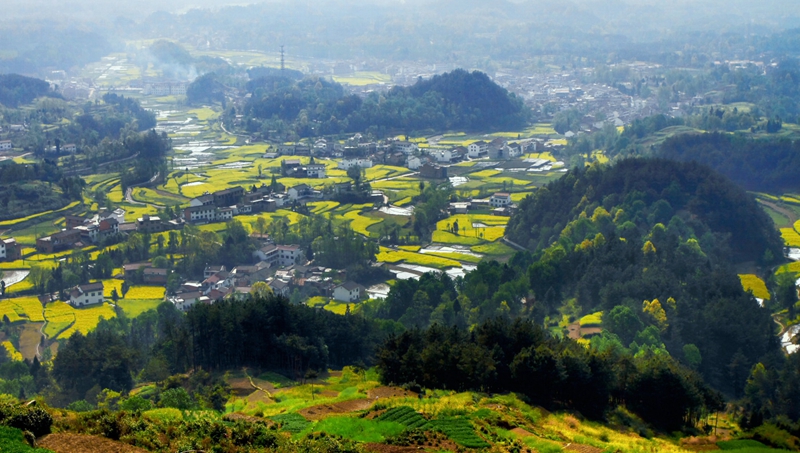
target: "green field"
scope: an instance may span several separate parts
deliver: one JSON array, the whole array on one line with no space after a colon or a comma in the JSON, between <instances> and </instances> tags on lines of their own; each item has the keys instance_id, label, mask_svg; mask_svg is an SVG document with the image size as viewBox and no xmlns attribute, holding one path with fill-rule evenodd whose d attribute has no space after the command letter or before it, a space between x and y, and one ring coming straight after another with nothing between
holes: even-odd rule
<instances>
[{"instance_id":1,"label":"green field","mask_svg":"<svg viewBox=\"0 0 800 453\"><path fill-rule=\"evenodd\" d=\"M147 311L152 310L156 310L159 305L164 302L163 299L131 299L127 298L120 300L117 304L117 306L122 309L129 318L134 318Z\"/></svg>"},{"instance_id":2,"label":"green field","mask_svg":"<svg viewBox=\"0 0 800 453\"><path fill-rule=\"evenodd\" d=\"M389 75L378 72L354 72L356 73L340 76L334 76L333 78L336 82L344 85L363 86L374 84L384 84L391 83L391 78Z\"/></svg>"}]
</instances>

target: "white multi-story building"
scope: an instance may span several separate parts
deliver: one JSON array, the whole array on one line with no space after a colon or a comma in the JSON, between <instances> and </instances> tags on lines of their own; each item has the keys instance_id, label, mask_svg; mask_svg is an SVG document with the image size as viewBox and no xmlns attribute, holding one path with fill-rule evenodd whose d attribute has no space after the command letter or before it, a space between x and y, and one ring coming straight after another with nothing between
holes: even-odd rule
<instances>
[{"instance_id":1,"label":"white multi-story building","mask_svg":"<svg viewBox=\"0 0 800 453\"><path fill-rule=\"evenodd\" d=\"M471 158L478 158L487 156L489 151L489 143L483 141L479 141L471 144L467 146L468 152L468 156Z\"/></svg>"},{"instance_id":2,"label":"white multi-story building","mask_svg":"<svg viewBox=\"0 0 800 453\"><path fill-rule=\"evenodd\" d=\"M289 200L294 201L307 195L310 190L311 190L309 186L305 184L299 184L288 189L287 193Z\"/></svg>"},{"instance_id":3,"label":"white multi-story building","mask_svg":"<svg viewBox=\"0 0 800 453\"><path fill-rule=\"evenodd\" d=\"M352 281L348 281L335 287L333 291L333 298L338 301L343 302L356 302L360 300L365 291L364 287Z\"/></svg>"},{"instance_id":4,"label":"white multi-story building","mask_svg":"<svg viewBox=\"0 0 800 453\"><path fill-rule=\"evenodd\" d=\"M278 264L284 267L296 264L298 260L302 254L302 251L299 245L277 245L278 251Z\"/></svg>"},{"instance_id":5,"label":"white multi-story building","mask_svg":"<svg viewBox=\"0 0 800 453\"><path fill-rule=\"evenodd\" d=\"M199 292L189 292L180 294L169 299L170 302L179 310L185 312L189 310L192 306L199 302L210 302L210 298L206 296Z\"/></svg>"},{"instance_id":6,"label":"white multi-story building","mask_svg":"<svg viewBox=\"0 0 800 453\"><path fill-rule=\"evenodd\" d=\"M393 143L394 148L399 151L405 154L411 154L420 149L417 144L412 142L404 141L398 141Z\"/></svg>"},{"instance_id":7,"label":"white multi-story building","mask_svg":"<svg viewBox=\"0 0 800 453\"><path fill-rule=\"evenodd\" d=\"M353 167L370 168L374 165L371 159L357 158L350 158L348 159L344 159L338 163L338 168L341 169L346 170Z\"/></svg>"},{"instance_id":8,"label":"white multi-story building","mask_svg":"<svg viewBox=\"0 0 800 453\"><path fill-rule=\"evenodd\" d=\"M500 208L509 206L511 203L511 197L509 193L494 193L490 198L490 206L494 208Z\"/></svg>"},{"instance_id":9,"label":"white multi-story building","mask_svg":"<svg viewBox=\"0 0 800 453\"><path fill-rule=\"evenodd\" d=\"M326 178L326 166L323 164L308 164L306 167L306 173L309 178L315 178L322 179Z\"/></svg>"},{"instance_id":10,"label":"white multi-story building","mask_svg":"<svg viewBox=\"0 0 800 453\"><path fill-rule=\"evenodd\" d=\"M205 206L197 206L186 208L184 211L184 217L187 222L192 223L206 223L216 221L216 208L213 206L207 205Z\"/></svg>"},{"instance_id":11,"label":"white multi-story building","mask_svg":"<svg viewBox=\"0 0 800 453\"><path fill-rule=\"evenodd\" d=\"M217 210L216 216L216 220L219 221L226 221L232 219L234 214L235 207L229 207L225 208L221 208Z\"/></svg>"},{"instance_id":12,"label":"white multi-story building","mask_svg":"<svg viewBox=\"0 0 800 453\"><path fill-rule=\"evenodd\" d=\"M70 291L70 297L69 304L74 307L79 307L88 305L99 304L104 301L103 290L104 292L104 286L102 282L85 285L77 286Z\"/></svg>"},{"instance_id":13,"label":"white multi-story building","mask_svg":"<svg viewBox=\"0 0 800 453\"><path fill-rule=\"evenodd\" d=\"M430 151L430 155L439 163L448 163L452 161L453 155L452 151L448 149L436 149Z\"/></svg>"},{"instance_id":14,"label":"white multi-story building","mask_svg":"<svg viewBox=\"0 0 800 453\"><path fill-rule=\"evenodd\" d=\"M303 254L302 250L299 245L279 245L269 244L254 252L253 251L253 256L261 261L268 263L270 267L275 266L287 267L296 264Z\"/></svg>"},{"instance_id":15,"label":"white multi-story building","mask_svg":"<svg viewBox=\"0 0 800 453\"><path fill-rule=\"evenodd\" d=\"M10 150L14 147L13 146L12 142L9 140L2 140L4 141L0 141L0 151L5 151Z\"/></svg>"}]
</instances>

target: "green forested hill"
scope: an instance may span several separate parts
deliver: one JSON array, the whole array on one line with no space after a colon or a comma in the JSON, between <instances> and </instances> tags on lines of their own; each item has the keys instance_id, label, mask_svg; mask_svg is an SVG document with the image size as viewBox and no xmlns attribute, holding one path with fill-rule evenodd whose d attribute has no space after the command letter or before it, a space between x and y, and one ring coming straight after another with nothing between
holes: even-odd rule
<instances>
[{"instance_id":1,"label":"green forested hill","mask_svg":"<svg viewBox=\"0 0 800 453\"><path fill-rule=\"evenodd\" d=\"M787 140L753 140L722 133L710 133L708 134L684 134L672 137L665 141L659 150L658 155L665 158L683 161L694 161L710 166L748 190L770 192L790 192L800 190L800 180L797 176L800 171L800 142Z\"/></svg>"},{"instance_id":2,"label":"green forested hill","mask_svg":"<svg viewBox=\"0 0 800 453\"><path fill-rule=\"evenodd\" d=\"M627 159L612 167L595 166L578 172L574 172L540 190L535 196L523 201L520 206L520 213L512 218L508 226L508 237L532 250L545 248L561 238L567 238L576 243L589 239L586 227L596 208L603 208L612 218L602 220L595 232L629 238L642 238L658 223L665 225L681 221L691 227L698 241L707 233L722 239L721 235L728 235L727 246L735 257L744 260L760 260L767 251L777 258L781 243L768 218L758 207L754 199L724 177L705 166L695 163L682 163L661 159Z\"/></svg>"},{"instance_id":3,"label":"green forested hill","mask_svg":"<svg viewBox=\"0 0 800 453\"><path fill-rule=\"evenodd\" d=\"M707 167L694 163L681 163L656 159L627 159L614 166L598 165L572 172L522 202L518 213L510 220L507 234L512 240L536 251L533 264L528 268L530 289L534 296L533 315L538 318L557 315L559 309L587 313L603 310L605 334L614 334L621 344L636 349L664 350L688 366L694 367L716 388L740 396L752 365L778 353L770 314L745 293L730 265L737 260L772 261L781 254L781 244L768 218L745 192Z\"/></svg>"},{"instance_id":4,"label":"green forested hill","mask_svg":"<svg viewBox=\"0 0 800 453\"><path fill-rule=\"evenodd\" d=\"M346 95L339 84L316 78L309 78L298 82L278 77L259 78L248 85L253 95L243 110L253 131L263 128L264 123L274 130L279 126L269 126L275 119L292 124L294 131L301 137L325 134L372 131L381 134L394 130L406 131L435 130L492 130L502 128L511 130L525 126L531 113L518 98L493 82L487 75L478 71L470 72L460 69L419 82L410 87L395 87L382 96L374 93L363 99L355 95Z\"/></svg>"}]
</instances>

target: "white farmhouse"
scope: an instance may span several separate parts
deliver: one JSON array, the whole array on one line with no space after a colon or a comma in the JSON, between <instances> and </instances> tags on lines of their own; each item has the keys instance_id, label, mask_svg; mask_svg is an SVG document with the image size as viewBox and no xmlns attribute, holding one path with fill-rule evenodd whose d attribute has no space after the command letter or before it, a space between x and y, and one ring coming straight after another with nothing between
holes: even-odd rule
<instances>
[{"instance_id":1,"label":"white farmhouse","mask_svg":"<svg viewBox=\"0 0 800 453\"><path fill-rule=\"evenodd\" d=\"M394 148L398 151L402 152L407 155L419 150L418 144L413 142L405 141L398 141L393 143Z\"/></svg>"},{"instance_id":2,"label":"white farmhouse","mask_svg":"<svg viewBox=\"0 0 800 453\"><path fill-rule=\"evenodd\" d=\"M439 163L450 163L453 158L453 154L451 150L447 149L436 149L430 151L430 155Z\"/></svg>"},{"instance_id":3,"label":"white farmhouse","mask_svg":"<svg viewBox=\"0 0 800 453\"><path fill-rule=\"evenodd\" d=\"M511 203L511 197L509 193L496 193L491 196L490 201L490 206L494 208L500 208L509 206Z\"/></svg>"},{"instance_id":4,"label":"white farmhouse","mask_svg":"<svg viewBox=\"0 0 800 453\"><path fill-rule=\"evenodd\" d=\"M306 173L309 178L315 178L322 179L326 178L326 166L323 164L308 164L306 167Z\"/></svg>"},{"instance_id":5,"label":"white farmhouse","mask_svg":"<svg viewBox=\"0 0 800 453\"><path fill-rule=\"evenodd\" d=\"M104 286L102 282L85 285L77 286L70 291L70 297L69 304L74 307L79 307L88 305L99 304L103 302L104 298L103 294Z\"/></svg>"},{"instance_id":6,"label":"white farmhouse","mask_svg":"<svg viewBox=\"0 0 800 453\"><path fill-rule=\"evenodd\" d=\"M338 164L338 168L341 169L346 170L353 167L370 168L374 165L371 159L357 158L349 158L341 160Z\"/></svg>"},{"instance_id":7,"label":"white farmhouse","mask_svg":"<svg viewBox=\"0 0 800 453\"><path fill-rule=\"evenodd\" d=\"M471 158L478 158L487 156L489 151L489 143L483 141L479 141L468 145L468 156Z\"/></svg>"},{"instance_id":8,"label":"white farmhouse","mask_svg":"<svg viewBox=\"0 0 800 453\"><path fill-rule=\"evenodd\" d=\"M362 286L352 281L348 281L335 287L333 291L333 298L338 301L343 302L356 302L360 300L362 295L366 293L366 289Z\"/></svg>"}]
</instances>

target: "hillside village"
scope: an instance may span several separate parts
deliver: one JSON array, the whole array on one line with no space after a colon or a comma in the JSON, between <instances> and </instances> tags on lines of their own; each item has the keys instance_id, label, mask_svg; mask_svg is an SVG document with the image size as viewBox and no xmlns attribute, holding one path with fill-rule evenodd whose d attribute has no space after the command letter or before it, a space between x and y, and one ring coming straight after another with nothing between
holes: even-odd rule
<instances>
[{"instance_id":1,"label":"hillside village","mask_svg":"<svg viewBox=\"0 0 800 453\"><path fill-rule=\"evenodd\" d=\"M411 214L414 206L400 209L390 205L384 191L373 189L357 175L376 165L391 165L407 168L406 175L416 175L422 180L459 185L465 176L448 177L448 170L460 162L475 164L476 168L499 168L516 171L550 171L555 163L546 159L526 159L523 155L554 146L540 139L512 141L504 138L474 141L466 146L439 146L434 142L422 148L415 142L396 139L373 143L357 134L343 143L322 138L308 143L286 144L268 147L263 157L280 162L280 176L307 181L286 187L272 178L272 182L223 189L192 198L186 205L166 210L166 216L144 214L132 220L123 208L109 209L101 208L96 214L84 216L68 215L64 217L62 231L36 239L36 253L55 254L92 246L106 246L126 241L127 236L133 233L148 235L180 231L187 225L197 226L229 221L237 217L271 213L281 209L302 210L308 203L339 200L375 204L375 210L383 206ZM259 282L265 283L273 293L288 297L299 291L304 300L317 295L345 303L355 303L371 297L385 297L388 287L384 284L373 285L370 290L363 284L348 279L345 270L321 267L306 258L306 251L297 244L276 243L269 235L254 231L249 238L255 246L252 256L230 268L208 262L201 279L183 278L167 287L174 270L154 265L151 261L124 264L116 278L124 280L128 286L139 284L164 287L167 300L184 312L197 303L212 303L216 300L250 294ZM477 210L508 218L516 207L509 192L497 192L485 198L474 198L452 201L443 216L465 214ZM49 294L41 298L44 304L61 297L75 308L104 303L102 282L76 286L61 294ZM0 249L0 260L14 261L21 257L21 249L13 238L7 238ZM387 269L404 278L419 278L422 272L388 263L371 263L377 267ZM330 184L325 183L331 162L354 179Z\"/></svg>"}]
</instances>

